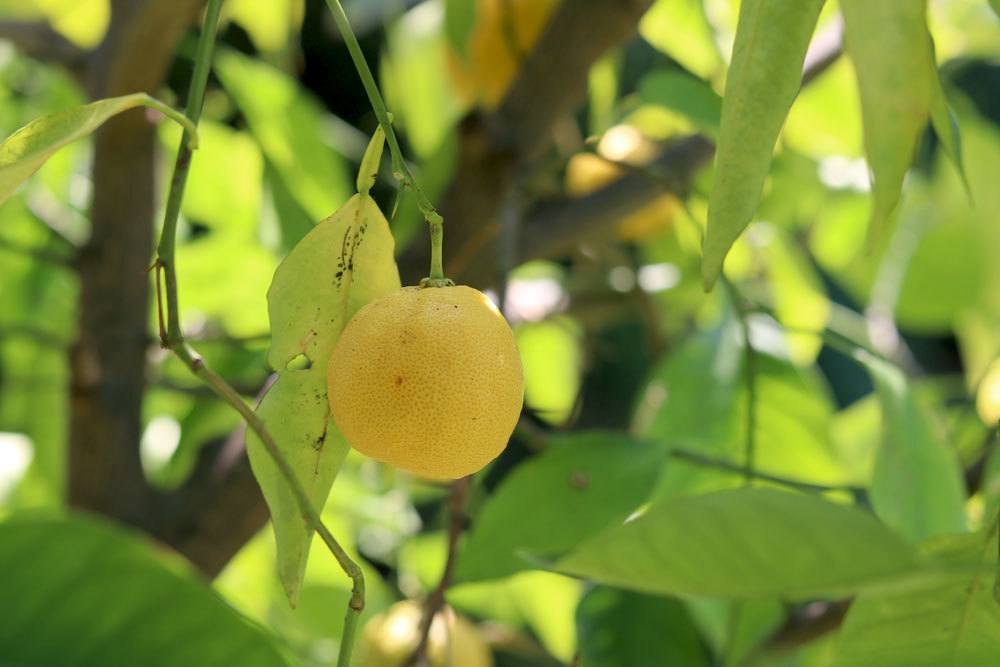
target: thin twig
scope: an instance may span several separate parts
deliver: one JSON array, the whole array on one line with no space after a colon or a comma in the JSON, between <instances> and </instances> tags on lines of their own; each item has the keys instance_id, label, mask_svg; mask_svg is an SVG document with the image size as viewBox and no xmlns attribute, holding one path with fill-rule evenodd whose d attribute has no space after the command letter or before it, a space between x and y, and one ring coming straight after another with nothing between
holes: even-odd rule
<instances>
[{"instance_id":1,"label":"thin twig","mask_svg":"<svg viewBox=\"0 0 1000 667\"><path fill-rule=\"evenodd\" d=\"M425 658L431 627L436 616L444 607L446 593L452 582L454 568L457 558L458 542L466 522L466 510L472 477L468 476L452 482L448 503L449 526L447 556L443 572L438 584L427 597L424 603L422 619L421 620L419 642L403 667L416 667Z\"/></svg>"},{"instance_id":2,"label":"thin twig","mask_svg":"<svg viewBox=\"0 0 1000 667\"><path fill-rule=\"evenodd\" d=\"M745 476L752 475L753 479L770 482L798 490L815 493L836 492L848 492L857 500L863 499L866 495L866 489L861 486L844 484L840 485L826 485L796 480L755 470L751 471L747 466L707 456L700 453L682 449L670 449L668 455L673 458L695 464Z\"/></svg>"},{"instance_id":3,"label":"thin twig","mask_svg":"<svg viewBox=\"0 0 1000 667\"><path fill-rule=\"evenodd\" d=\"M406 188L410 189L415 195L417 205L430 227L432 251L430 271L428 277L437 280L444 278L441 246L443 219L429 200L416 181L403 155L392 125L392 117L387 108L369 67L340 0L326 0L337 27L346 45L374 112L385 134L390 153L394 177Z\"/></svg>"},{"instance_id":4,"label":"thin twig","mask_svg":"<svg viewBox=\"0 0 1000 667\"><path fill-rule=\"evenodd\" d=\"M365 584L362 570L348 555L326 527L284 455L260 418L233 388L207 366L201 356L185 342L180 325L175 258L176 231L179 212L191 159L191 151L186 131L179 147L167 203L164 222L153 269L163 276L167 320L164 345L188 366L190 370L236 410L258 436L290 488L307 525L318 533L341 567L353 582L340 645L339 665L349 667L356 627L364 606ZM212 57L216 31L222 0L209 0L198 48L185 115L194 125L200 116ZM158 293L158 304L164 305Z\"/></svg>"}]
</instances>

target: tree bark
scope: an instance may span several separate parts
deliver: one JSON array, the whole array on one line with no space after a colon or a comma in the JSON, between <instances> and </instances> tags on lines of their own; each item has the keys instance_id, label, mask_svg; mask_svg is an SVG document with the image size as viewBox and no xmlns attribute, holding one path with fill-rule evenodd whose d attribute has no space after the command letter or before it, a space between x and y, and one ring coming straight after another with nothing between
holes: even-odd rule
<instances>
[{"instance_id":1,"label":"tree bark","mask_svg":"<svg viewBox=\"0 0 1000 667\"><path fill-rule=\"evenodd\" d=\"M144 477L139 458L142 401L144 393L149 313L149 266L156 197L154 172L155 130L144 111L135 109L111 120L96 134L92 170L94 194L91 209L91 236L79 256L80 302L78 338L71 351L72 374L68 495L71 506L101 513L139 527L147 527L153 494ZM165 76L178 40L194 20L204 0L114 0L108 35L89 60L87 74L88 94L95 99L140 91L155 93Z\"/></svg>"}]
</instances>

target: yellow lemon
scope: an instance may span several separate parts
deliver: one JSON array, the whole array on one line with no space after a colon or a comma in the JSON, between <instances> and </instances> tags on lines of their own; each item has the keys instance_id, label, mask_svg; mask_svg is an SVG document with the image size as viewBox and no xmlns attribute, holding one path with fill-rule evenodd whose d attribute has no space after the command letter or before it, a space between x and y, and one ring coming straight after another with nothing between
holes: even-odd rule
<instances>
[{"instance_id":1,"label":"yellow lemon","mask_svg":"<svg viewBox=\"0 0 1000 667\"><path fill-rule=\"evenodd\" d=\"M461 57L452 54L449 66L457 88L473 102L491 110L498 105L512 82L524 59L530 52L560 0L478 0L476 8L476 22L469 37L469 52L467 62L462 62Z\"/></svg>"},{"instance_id":2,"label":"yellow lemon","mask_svg":"<svg viewBox=\"0 0 1000 667\"><path fill-rule=\"evenodd\" d=\"M619 125L607 130L597 147L598 154L588 153L579 153L571 157L567 164L565 178L567 192L572 196L584 196L622 177L626 169L618 163L639 167L647 165L658 155L655 143L642 136L636 128L628 125ZM626 241L638 241L654 235L668 228L680 204L673 195L665 194L637 211L627 216L617 223L615 230L617 238Z\"/></svg>"},{"instance_id":3,"label":"yellow lemon","mask_svg":"<svg viewBox=\"0 0 1000 667\"><path fill-rule=\"evenodd\" d=\"M403 601L394 605L386 612L375 616L366 624L358 643L354 663L358 667L401 667L416 648L419 640L419 628L422 615L422 607L414 601ZM431 667L493 667L494 662L488 646L472 623L447 607L436 615L428 635L427 656Z\"/></svg>"},{"instance_id":4,"label":"yellow lemon","mask_svg":"<svg viewBox=\"0 0 1000 667\"><path fill-rule=\"evenodd\" d=\"M523 398L522 368L512 331L497 309L481 292L465 286L403 288L363 307L345 327L328 363L329 400L334 421L352 446L363 454L431 479L455 479L478 471L503 451L520 415Z\"/></svg>"}]
</instances>

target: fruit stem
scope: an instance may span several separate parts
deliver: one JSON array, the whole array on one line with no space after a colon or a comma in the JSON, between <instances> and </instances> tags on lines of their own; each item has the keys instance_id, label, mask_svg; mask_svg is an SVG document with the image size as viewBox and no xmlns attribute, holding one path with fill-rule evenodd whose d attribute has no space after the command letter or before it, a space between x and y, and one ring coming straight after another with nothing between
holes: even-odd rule
<instances>
[{"instance_id":1,"label":"fruit stem","mask_svg":"<svg viewBox=\"0 0 1000 667\"><path fill-rule=\"evenodd\" d=\"M365 601L365 582L362 570L349 556L326 527L284 455L258 415L226 381L208 367L201 356L186 343L181 330L175 261L176 228L191 158L191 136L186 132L179 146L166 206L165 217L154 263L157 302L161 344L175 354L194 374L237 411L261 440L292 492L307 525L318 533L343 570L352 580L352 590L342 635L338 665L349 667L355 632ZM197 57L190 87L185 115L195 130L200 116L208 77L222 0L209 0L197 51Z\"/></svg>"},{"instance_id":2,"label":"fruit stem","mask_svg":"<svg viewBox=\"0 0 1000 667\"><path fill-rule=\"evenodd\" d=\"M389 112L376 82L363 54L340 0L325 0L336 25L348 49L351 58L384 134L390 151L393 174L403 187L412 191L416 198L417 205L430 228L432 248L431 273L426 280L433 282L445 280L440 257L443 237L443 219L431 203L416 181L403 155L392 125L392 116Z\"/></svg>"}]
</instances>

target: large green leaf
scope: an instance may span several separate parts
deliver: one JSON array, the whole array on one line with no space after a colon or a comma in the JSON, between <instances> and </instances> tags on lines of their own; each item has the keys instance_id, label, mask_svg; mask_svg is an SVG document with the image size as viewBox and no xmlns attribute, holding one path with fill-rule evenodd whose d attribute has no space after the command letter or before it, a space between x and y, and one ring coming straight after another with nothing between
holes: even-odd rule
<instances>
[{"instance_id":1,"label":"large green leaf","mask_svg":"<svg viewBox=\"0 0 1000 667\"><path fill-rule=\"evenodd\" d=\"M633 667L639 665L682 665L686 667L697 667L710 664L708 654L697 629L684 605L677 600L602 587L597 587L588 592L580 602L577 612L577 620L579 641L579 663L591 667Z\"/></svg>"},{"instance_id":2,"label":"large green leaf","mask_svg":"<svg viewBox=\"0 0 1000 667\"><path fill-rule=\"evenodd\" d=\"M553 557L563 554L609 525L621 522L647 499L662 466L665 449L610 433L581 433L556 439L544 453L520 466L506 479L480 511L457 568L456 577L461 581L498 578L532 567L520 557L521 553Z\"/></svg>"},{"instance_id":3,"label":"large green leaf","mask_svg":"<svg viewBox=\"0 0 1000 667\"><path fill-rule=\"evenodd\" d=\"M554 565L557 570L628 589L654 593L741 597L782 596L792 598L843 595L896 581L911 572L918 561L915 551L871 516L859 510L826 502L816 497L761 488L746 488L674 499L654 504L639 517L594 536Z\"/></svg>"},{"instance_id":4,"label":"large green leaf","mask_svg":"<svg viewBox=\"0 0 1000 667\"><path fill-rule=\"evenodd\" d=\"M184 123L190 129L194 128L187 120L161 102L142 92L114 98L109 98L42 117L21 128L0 143L0 204L6 201L22 183L39 169L52 154L68 144L92 133L110 118L125 111L143 106L157 109ZM191 143L196 144L196 137Z\"/></svg>"},{"instance_id":5,"label":"large green leaf","mask_svg":"<svg viewBox=\"0 0 1000 667\"><path fill-rule=\"evenodd\" d=\"M872 506L881 519L900 533L915 541L939 534L966 530L964 509L965 493L958 460L936 433L935 425L912 391L899 368L865 354L862 358L871 373L882 408L882 442L876 456L871 492Z\"/></svg>"},{"instance_id":6,"label":"large green leaf","mask_svg":"<svg viewBox=\"0 0 1000 667\"><path fill-rule=\"evenodd\" d=\"M280 176L283 183L314 220L321 219L344 202L351 194L349 171L342 158L324 142L328 134L328 118L320 102L303 90L295 80L271 66L229 50L220 50L216 58L215 71L245 117L266 158Z\"/></svg>"},{"instance_id":7,"label":"large green leaf","mask_svg":"<svg viewBox=\"0 0 1000 667\"><path fill-rule=\"evenodd\" d=\"M368 194L358 194L304 237L277 269L268 296L272 336L268 362L280 375L258 410L316 507L323 505L348 447L330 419L326 387L326 362L344 326L364 304L400 287L399 276L393 257L394 242L383 214ZM280 578L294 606L304 573L312 534L303 520L294 496L260 441L251 431L246 440L252 466L269 506L276 535Z\"/></svg>"},{"instance_id":8,"label":"large green leaf","mask_svg":"<svg viewBox=\"0 0 1000 667\"><path fill-rule=\"evenodd\" d=\"M741 4L732 60L722 103L722 116L703 252L702 278L706 289L710 289L721 271L727 251L753 217L759 202L776 140L800 85L802 68L807 47L824 0L803 0L791 3L780 0L745 0Z\"/></svg>"},{"instance_id":9,"label":"large green leaf","mask_svg":"<svg viewBox=\"0 0 1000 667\"><path fill-rule=\"evenodd\" d=\"M856 72L862 108L865 149L873 177L873 203L869 232L870 242L876 245L884 243L890 218L899 200L904 178L913 160L922 133L927 123L938 83L932 48L926 25L926 0L899 0L892 2L872 2L868 0L842 0L841 4L846 26L845 42Z\"/></svg>"},{"instance_id":10,"label":"large green leaf","mask_svg":"<svg viewBox=\"0 0 1000 667\"><path fill-rule=\"evenodd\" d=\"M735 326L728 325L716 332L695 336L679 346L654 371L637 407L633 428L641 436L684 450L739 465L745 463L748 401L745 368L745 354ZM859 481L848 476L829 439L833 408L828 389L814 369L801 369L784 360L758 350L755 360L756 381L754 466L759 471L820 484L840 484ZM730 487L742 484L742 476L682 459L670 461L658 483L657 497Z\"/></svg>"},{"instance_id":11,"label":"large green leaf","mask_svg":"<svg viewBox=\"0 0 1000 667\"><path fill-rule=\"evenodd\" d=\"M4 664L70 667L145 665L151 667L222 666L235 664L262 667L290 665L273 639L233 610L179 560L137 536L90 518L46 518L19 516L0 524L0 597L3 601L3 622L0 626L0 655Z\"/></svg>"},{"instance_id":12,"label":"large green leaf","mask_svg":"<svg viewBox=\"0 0 1000 667\"><path fill-rule=\"evenodd\" d=\"M993 589L996 576L997 533L995 527L984 533L950 536L934 540L928 547L930 554L955 562L955 575L904 592L861 595L852 605L841 631L838 656L833 667L987 667L995 665L1000 654L1000 605L994 597Z\"/></svg>"},{"instance_id":13,"label":"large green leaf","mask_svg":"<svg viewBox=\"0 0 1000 667\"><path fill-rule=\"evenodd\" d=\"M713 137L717 135L721 119L722 100L708 83L675 68L653 70L639 82L639 95L643 102L664 106L688 117L699 130Z\"/></svg>"}]
</instances>

